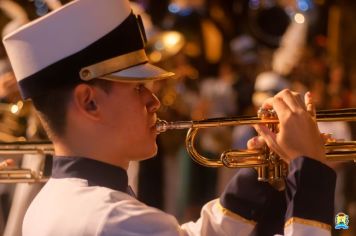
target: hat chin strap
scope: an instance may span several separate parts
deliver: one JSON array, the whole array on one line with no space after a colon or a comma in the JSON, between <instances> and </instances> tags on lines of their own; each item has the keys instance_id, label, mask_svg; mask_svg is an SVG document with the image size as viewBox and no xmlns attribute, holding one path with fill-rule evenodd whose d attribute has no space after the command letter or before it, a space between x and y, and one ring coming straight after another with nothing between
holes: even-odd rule
<instances>
[{"instance_id":1,"label":"hat chin strap","mask_svg":"<svg viewBox=\"0 0 356 236\"><path fill-rule=\"evenodd\" d=\"M115 72L119 71L138 65L148 62L148 59L143 48L139 50L135 51L122 55L112 58L106 60L86 67L82 68L79 73L82 80L87 81Z\"/></svg>"}]
</instances>

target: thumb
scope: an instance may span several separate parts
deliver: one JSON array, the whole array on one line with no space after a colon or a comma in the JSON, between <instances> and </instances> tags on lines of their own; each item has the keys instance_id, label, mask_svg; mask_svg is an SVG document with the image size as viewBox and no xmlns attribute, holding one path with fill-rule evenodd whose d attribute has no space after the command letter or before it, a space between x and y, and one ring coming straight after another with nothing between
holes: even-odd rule
<instances>
[{"instance_id":1,"label":"thumb","mask_svg":"<svg viewBox=\"0 0 356 236\"><path fill-rule=\"evenodd\" d=\"M254 127L257 132L264 140L269 147L271 147L271 145L277 145L276 140L276 134L271 131L270 129L263 125L255 124Z\"/></svg>"},{"instance_id":2,"label":"thumb","mask_svg":"<svg viewBox=\"0 0 356 236\"><path fill-rule=\"evenodd\" d=\"M265 141L268 147L276 153L282 158L286 160L287 161L289 161L289 157L288 156L283 150L277 142L276 137L277 137L276 133L274 133L267 127L263 125L257 125L254 125L254 127L257 132Z\"/></svg>"}]
</instances>

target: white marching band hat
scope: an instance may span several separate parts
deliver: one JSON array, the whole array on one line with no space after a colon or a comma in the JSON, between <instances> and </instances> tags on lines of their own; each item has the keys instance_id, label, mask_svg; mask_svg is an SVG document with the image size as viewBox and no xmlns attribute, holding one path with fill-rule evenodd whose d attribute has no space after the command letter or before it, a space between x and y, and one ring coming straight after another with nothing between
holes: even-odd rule
<instances>
[{"instance_id":1,"label":"white marching band hat","mask_svg":"<svg viewBox=\"0 0 356 236\"><path fill-rule=\"evenodd\" d=\"M175 74L149 64L144 50L145 42L145 32L140 17L133 14L128 0L75 0L52 12L20 28L14 32L4 37L3 41L19 85L22 97L26 99L43 94L47 89L53 89L64 84L76 83L97 78L125 82L135 82L162 79L171 77Z\"/></svg>"}]
</instances>

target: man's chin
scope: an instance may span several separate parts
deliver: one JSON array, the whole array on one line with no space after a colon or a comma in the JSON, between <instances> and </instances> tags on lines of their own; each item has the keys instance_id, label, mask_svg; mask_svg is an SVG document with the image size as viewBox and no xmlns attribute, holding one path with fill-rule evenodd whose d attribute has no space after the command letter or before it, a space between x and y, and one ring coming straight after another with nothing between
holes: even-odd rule
<instances>
[{"instance_id":1,"label":"man's chin","mask_svg":"<svg viewBox=\"0 0 356 236\"><path fill-rule=\"evenodd\" d=\"M157 146L154 146L156 147L145 155L143 156L142 160L145 160L153 158L156 156L158 151Z\"/></svg>"}]
</instances>

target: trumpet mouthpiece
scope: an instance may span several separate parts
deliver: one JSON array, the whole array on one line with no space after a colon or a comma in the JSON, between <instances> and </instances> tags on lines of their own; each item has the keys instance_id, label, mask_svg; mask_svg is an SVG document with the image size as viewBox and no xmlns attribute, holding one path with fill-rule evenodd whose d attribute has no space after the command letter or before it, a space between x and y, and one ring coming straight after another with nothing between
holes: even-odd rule
<instances>
[{"instance_id":1,"label":"trumpet mouthpiece","mask_svg":"<svg viewBox=\"0 0 356 236\"><path fill-rule=\"evenodd\" d=\"M157 134L159 134L166 131L168 126L168 122L167 121L158 119L156 123L156 128Z\"/></svg>"},{"instance_id":2,"label":"trumpet mouthpiece","mask_svg":"<svg viewBox=\"0 0 356 236\"><path fill-rule=\"evenodd\" d=\"M191 121L184 121L170 122L166 122L168 121L158 119L156 123L156 130L158 134L166 131L169 129L187 129L192 128L193 124L193 122Z\"/></svg>"}]
</instances>

